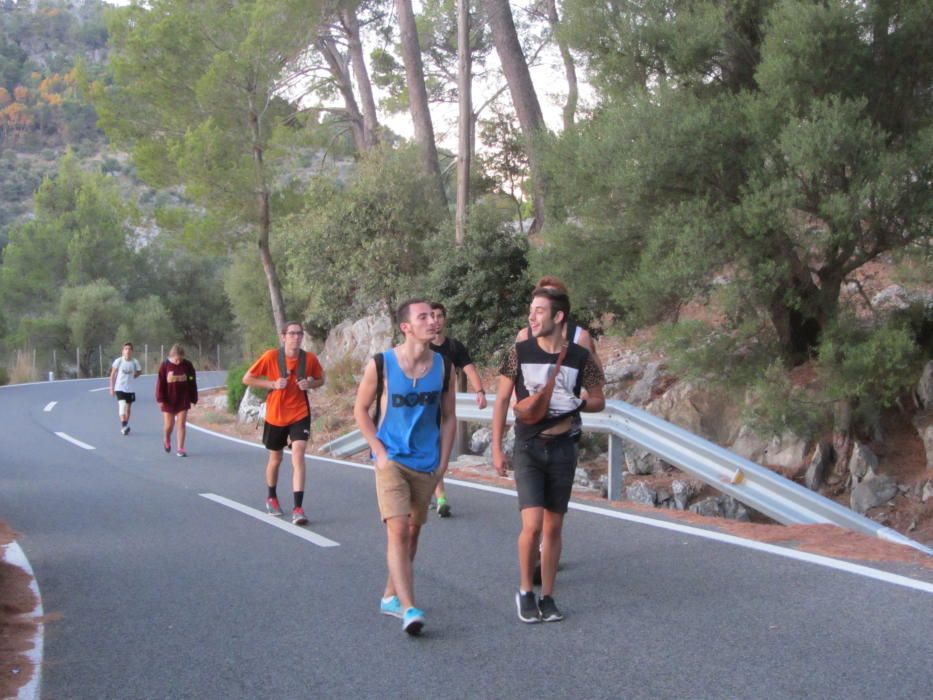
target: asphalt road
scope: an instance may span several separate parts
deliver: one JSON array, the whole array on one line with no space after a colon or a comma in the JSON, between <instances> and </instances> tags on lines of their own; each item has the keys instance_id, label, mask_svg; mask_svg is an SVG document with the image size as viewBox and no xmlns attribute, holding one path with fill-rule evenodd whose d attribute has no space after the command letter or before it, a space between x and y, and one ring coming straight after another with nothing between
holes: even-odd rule
<instances>
[{"instance_id":1,"label":"asphalt road","mask_svg":"<svg viewBox=\"0 0 933 700\"><path fill-rule=\"evenodd\" d=\"M326 460L310 460L306 502L310 531L339 545L327 547L295 535L301 528L271 526L267 516L251 517L264 507L264 451L190 429L187 460L162 451L151 377L141 377L129 436L122 436L105 379L7 387L0 391L0 514L17 532L37 577L47 615L42 698L676 698L927 698L933 685L933 595L929 592L680 533L576 510L567 515L563 566L555 596L567 618L561 623L524 625L515 616L517 508L513 496L451 484L452 519L432 519L423 532L416 568L418 600L428 619L420 639L402 634L399 622L376 612L384 580L384 542L370 470ZM284 467L279 483L284 506L290 506L290 468ZM205 372L201 386L218 382ZM94 448L85 450L57 432Z\"/></svg>"}]
</instances>

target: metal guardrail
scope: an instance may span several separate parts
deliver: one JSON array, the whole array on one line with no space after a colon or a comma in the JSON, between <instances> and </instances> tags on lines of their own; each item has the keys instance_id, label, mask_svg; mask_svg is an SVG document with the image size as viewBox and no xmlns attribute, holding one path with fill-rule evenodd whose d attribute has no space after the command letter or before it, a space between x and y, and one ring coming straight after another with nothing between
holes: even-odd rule
<instances>
[{"instance_id":1,"label":"metal guardrail","mask_svg":"<svg viewBox=\"0 0 933 700\"><path fill-rule=\"evenodd\" d=\"M783 524L831 524L911 547L932 556L932 549L783 477L772 471L670 423L621 401L609 400L603 413L581 413L584 430L609 434L608 498L618 501L621 496L624 441L633 443L728 495ZM481 410L476 407L474 394L457 393L457 421L492 422L492 404ZM366 449L367 444L358 430L322 446L324 450L336 457L348 456ZM515 422L510 411L507 422Z\"/></svg>"}]
</instances>

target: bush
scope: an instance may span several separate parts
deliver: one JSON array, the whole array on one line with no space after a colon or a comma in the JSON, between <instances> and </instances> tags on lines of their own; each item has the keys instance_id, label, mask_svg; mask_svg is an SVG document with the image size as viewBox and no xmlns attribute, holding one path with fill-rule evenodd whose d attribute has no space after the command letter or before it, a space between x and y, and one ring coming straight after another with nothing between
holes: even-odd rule
<instances>
[{"instance_id":1,"label":"bush","mask_svg":"<svg viewBox=\"0 0 933 700\"><path fill-rule=\"evenodd\" d=\"M458 249L454 247L452 231L443 232L431 245L431 249L438 251L426 285L430 298L445 304L449 321L449 335L466 344L476 362L494 362L499 353L510 346L518 330L523 326L532 286L527 274L527 238L513 231L500 214L479 206L473 209L463 245Z\"/></svg>"},{"instance_id":2,"label":"bush","mask_svg":"<svg viewBox=\"0 0 933 700\"><path fill-rule=\"evenodd\" d=\"M227 391L228 409L231 413L236 414L247 388L242 381L243 376L252 364L252 362L245 361L229 367L227 375ZM263 390L253 390L260 393ZM265 392L262 393L263 399Z\"/></svg>"},{"instance_id":3,"label":"bush","mask_svg":"<svg viewBox=\"0 0 933 700\"><path fill-rule=\"evenodd\" d=\"M328 393L336 395L342 395L354 391L358 382L357 377L361 370L351 354L348 354L327 368L325 386Z\"/></svg>"}]
</instances>

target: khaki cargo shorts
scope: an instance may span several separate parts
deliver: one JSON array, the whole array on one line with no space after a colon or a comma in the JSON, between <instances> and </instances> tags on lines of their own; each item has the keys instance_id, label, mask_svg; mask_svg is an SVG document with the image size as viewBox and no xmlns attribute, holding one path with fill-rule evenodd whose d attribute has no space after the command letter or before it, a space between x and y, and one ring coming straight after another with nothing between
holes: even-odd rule
<instances>
[{"instance_id":1,"label":"khaki cargo shorts","mask_svg":"<svg viewBox=\"0 0 933 700\"><path fill-rule=\"evenodd\" d=\"M438 480L437 472L422 472L410 469L396 462L390 460L384 469L375 468L377 499L381 517L384 522L390 517L410 516L412 524L423 525L427 520L427 515L431 499Z\"/></svg>"}]
</instances>

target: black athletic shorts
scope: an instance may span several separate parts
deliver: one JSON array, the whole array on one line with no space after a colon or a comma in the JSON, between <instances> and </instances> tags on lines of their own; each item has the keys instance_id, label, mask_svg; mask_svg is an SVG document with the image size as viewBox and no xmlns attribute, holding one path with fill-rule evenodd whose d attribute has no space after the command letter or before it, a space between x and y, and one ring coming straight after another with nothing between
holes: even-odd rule
<instances>
[{"instance_id":1,"label":"black athletic shorts","mask_svg":"<svg viewBox=\"0 0 933 700\"><path fill-rule=\"evenodd\" d=\"M519 510L530 507L542 507L551 512L562 514L567 512L578 458L578 447L575 439L569 435L551 439L533 437L527 440L516 440L513 458L514 476L518 494Z\"/></svg>"},{"instance_id":2,"label":"black athletic shorts","mask_svg":"<svg viewBox=\"0 0 933 700\"><path fill-rule=\"evenodd\" d=\"M273 425L267 422L264 424L263 443L268 450L273 451L279 451L285 448L290 442L301 441L308 441L310 438L310 416L306 416L298 421L287 426L279 426Z\"/></svg>"},{"instance_id":3,"label":"black athletic shorts","mask_svg":"<svg viewBox=\"0 0 933 700\"><path fill-rule=\"evenodd\" d=\"M115 397L119 400L124 400L129 404L135 402L136 398L134 392L115 391Z\"/></svg>"}]
</instances>

